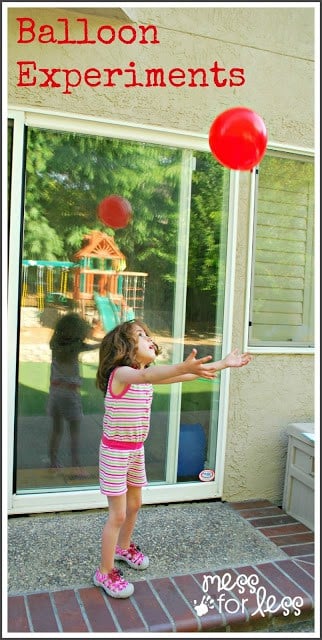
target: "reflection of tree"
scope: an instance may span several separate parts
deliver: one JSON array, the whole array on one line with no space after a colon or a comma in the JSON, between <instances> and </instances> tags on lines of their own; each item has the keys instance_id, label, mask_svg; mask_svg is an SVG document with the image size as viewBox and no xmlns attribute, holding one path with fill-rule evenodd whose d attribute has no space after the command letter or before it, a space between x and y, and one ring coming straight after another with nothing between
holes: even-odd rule
<instances>
[{"instance_id":1,"label":"reflection of tree","mask_svg":"<svg viewBox=\"0 0 322 640\"><path fill-rule=\"evenodd\" d=\"M116 234L112 229L108 229L97 219L97 204L108 194L116 193L130 200L135 215L135 234L132 225L118 232L117 243L126 247L126 255L133 268L145 262L151 255L164 261L175 248L180 170L180 152L148 145L74 134L28 129L28 138L24 252L24 257L31 259L48 259L69 260L81 244L83 236L94 228L100 228L112 235ZM39 223L38 234L35 223L31 234L29 225L37 219ZM42 223L47 226L47 236L41 230ZM49 247L46 239L52 237ZM161 246L166 247L166 252L162 251ZM53 247L53 241L56 236L56 242ZM162 241L166 236L167 242Z\"/></svg>"},{"instance_id":2,"label":"reflection of tree","mask_svg":"<svg viewBox=\"0 0 322 640\"><path fill-rule=\"evenodd\" d=\"M210 326L214 326L216 300L218 296L218 285L220 247L224 240L221 236L223 216L227 217L224 200L224 171L223 167L215 161L212 155L199 152L196 155L196 170L193 174L192 179L191 214L189 254L188 288L187 303L187 317L198 321L202 320L207 322Z\"/></svg>"},{"instance_id":3,"label":"reflection of tree","mask_svg":"<svg viewBox=\"0 0 322 640\"><path fill-rule=\"evenodd\" d=\"M48 193L50 189L50 178L47 172L47 165L54 153L54 146L43 131L39 131L36 136L31 134L28 138L28 150L26 156L26 193L24 227L24 252L23 257L29 259L38 259L53 260L63 253L63 242L58 229L51 225L47 217L47 213L46 200L50 199Z\"/></svg>"},{"instance_id":4,"label":"reflection of tree","mask_svg":"<svg viewBox=\"0 0 322 640\"><path fill-rule=\"evenodd\" d=\"M181 169L181 150L162 146L70 133L28 128L26 163L26 184L24 246L24 259L71 260L74 253L80 248L83 236L93 229L100 229L115 236L118 245L127 258L127 270L148 271L150 303L155 310L163 305L171 309L175 276L178 212ZM223 168L215 162L211 154L197 153L197 170L193 173L191 229L189 256L189 289L193 294L193 290L213 293L217 284L217 265L219 253L222 206L222 182ZM113 193L121 195L130 201L133 209L133 222L125 228L115 231L104 226L97 217L97 204L107 195Z\"/></svg>"}]
</instances>

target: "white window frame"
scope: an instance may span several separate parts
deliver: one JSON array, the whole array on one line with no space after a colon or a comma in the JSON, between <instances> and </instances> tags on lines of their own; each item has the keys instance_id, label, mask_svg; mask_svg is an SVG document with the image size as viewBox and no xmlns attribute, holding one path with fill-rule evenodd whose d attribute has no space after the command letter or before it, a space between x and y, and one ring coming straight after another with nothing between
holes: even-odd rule
<instances>
[{"instance_id":1,"label":"white window frame","mask_svg":"<svg viewBox=\"0 0 322 640\"><path fill-rule=\"evenodd\" d=\"M252 282L254 261L256 221L256 200L257 196L256 189L256 166L251 173L250 196L249 226L248 247L247 272L246 280L244 336L244 349L251 353L274 354L315 354L315 347L294 346L294 344L286 345L249 345L249 324L251 320L251 304ZM275 143L269 146L267 153L282 152L284 156L289 153L291 157L296 157L300 160L302 156L314 158L314 149L308 148L279 145Z\"/></svg>"}]
</instances>

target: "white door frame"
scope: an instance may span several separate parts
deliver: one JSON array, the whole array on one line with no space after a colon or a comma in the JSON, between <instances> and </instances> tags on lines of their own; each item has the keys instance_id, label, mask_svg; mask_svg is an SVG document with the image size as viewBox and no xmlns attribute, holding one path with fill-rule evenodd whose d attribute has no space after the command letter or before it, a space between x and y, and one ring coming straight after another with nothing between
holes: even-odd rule
<instances>
[{"instance_id":1,"label":"white door frame","mask_svg":"<svg viewBox=\"0 0 322 640\"><path fill-rule=\"evenodd\" d=\"M3 449L8 451L3 468L7 468L7 511L10 515L28 513L97 508L106 507L106 498L100 494L99 489L79 489L72 491L48 491L41 493L34 491L21 495L14 494L12 486L13 478L15 403L16 389L16 362L19 307L18 303L19 295L21 223L21 204L23 200L23 138L25 125L97 135L118 137L123 139L148 142L202 151L209 151L208 136L194 134L184 131L170 130L88 118L63 113L59 114L35 109L24 109L20 107L13 107L7 111L8 118L14 118L15 122L13 144L11 206L10 215L10 239L8 285L8 315L7 338L7 373L4 377L4 397L7 401L6 421L8 421L7 442ZM216 476L213 482L166 484L152 484L143 489L143 504L151 504L220 498L223 490L224 467L229 397L229 368L221 373L220 401L218 420L218 433L216 453ZM231 172L227 244L227 265L225 277L225 292L222 352L227 353L231 350L232 318L234 291L239 179L239 172Z\"/></svg>"}]
</instances>

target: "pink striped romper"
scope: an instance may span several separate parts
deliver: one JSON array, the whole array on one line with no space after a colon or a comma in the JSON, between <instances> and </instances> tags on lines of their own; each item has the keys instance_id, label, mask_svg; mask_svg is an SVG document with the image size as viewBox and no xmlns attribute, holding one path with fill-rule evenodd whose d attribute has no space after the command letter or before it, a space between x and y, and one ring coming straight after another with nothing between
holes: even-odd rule
<instances>
[{"instance_id":1,"label":"pink striped romper","mask_svg":"<svg viewBox=\"0 0 322 640\"><path fill-rule=\"evenodd\" d=\"M103 421L103 432L99 450L99 477L101 493L108 496L118 496L127 492L127 486L144 487L147 483L144 453L144 444L149 432L153 388L152 384L132 384L127 386L120 395L114 395L111 389L116 368L110 376L104 401L105 411Z\"/></svg>"}]
</instances>

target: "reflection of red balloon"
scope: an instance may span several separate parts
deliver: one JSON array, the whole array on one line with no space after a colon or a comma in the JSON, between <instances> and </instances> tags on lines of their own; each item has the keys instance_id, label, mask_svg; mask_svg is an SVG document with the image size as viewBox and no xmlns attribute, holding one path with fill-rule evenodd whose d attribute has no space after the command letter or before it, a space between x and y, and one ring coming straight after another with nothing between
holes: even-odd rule
<instances>
[{"instance_id":1,"label":"reflection of red balloon","mask_svg":"<svg viewBox=\"0 0 322 640\"><path fill-rule=\"evenodd\" d=\"M216 117L210 128L209 135L209 143L211 151L215 158L223 165L231 169L240 170L250 170L259 163L265 152L267 144L267 134L265 125L261 117L255 112L250 109L242 107L237 107L226 110Z\"/></svg>"},{"instance_id":2,"label":"reflection of red balloon","mask_svg":"<svg viewBox=\"0 0 322 640\"><path fill-rule=\"evenodd\" d=\"M132 216L132 208L130 202L126 199L117 195L111 195L103 199L98 206L98 216L103 223L111 228L118 229L127 226Z\"/></svg>"}]
</instances>

